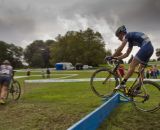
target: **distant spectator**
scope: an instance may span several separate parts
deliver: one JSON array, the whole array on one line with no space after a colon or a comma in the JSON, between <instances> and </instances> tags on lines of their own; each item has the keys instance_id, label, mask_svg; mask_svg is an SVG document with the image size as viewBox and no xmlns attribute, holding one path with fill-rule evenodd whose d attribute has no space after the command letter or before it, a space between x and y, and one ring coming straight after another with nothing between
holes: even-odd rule
<instances>
[{"instance_id":1,"label":"distant spectator","mask_svg":"<svg viewBox=\"0 0 160 130\"><path fill-rule=\"evenodd\" d=\"M153 67L153 78L155 78L156 80L157 76L157 66L155 64Z\"/></svg>"},{"instance_id":2,"label":"distant spectator","mask_svg":"<svg viewBox=\"0 0 160 130\"><path fill-rule=\"evenodd\" d=\"M42 74L42 78L45 78L45 71L46 70L42 69L41 74Z\"/></svg>"},{"instance_id":3,"label":"distant spectator","mask_svg":"<svg viewBox=\"0 0 160 130\"><path fill-rule=\"evenodd\" d=\"M153 70L151 66L150 71L150 78L153 78Z\"/></svg>"},{"instance_id":4,"label":"distant spectator","mask_svg":"<svg viewBox=\"0 0 160 130\"><path fill-rule=\"evenodd\" d=\"M46 71L47 75L47 78L50 78L50 69L48 67Z\"/></svg>"},{"instance_id":5,"label":"distant spectator","mask_svg":"<svg viewBox=\"0 0 160 130\"><path fill-rule=\"evenodd\" d=\"M150 77L150 73L148 69L146 72L146 78L149 79Z\"/></svg>"},{"instance_id":6,"label":"distant spectator","mask_svg":"<svg viewBox=\"0 0 160 130\"><path fill-rule=\"evenodd\" d=\"M155 68L156 76L159 76L159 71L157 67L157 65L155 65Z\"/></svg>"},{"instance_id":7,"label":"distant spectator","mask_svg":"<svg viewBox=\"0 0 160 130\"><path fill-rule=\"evenodd\" d=\"M29 77L31 74L31 72L29 68L27 70L27 76Z\"/></svg>"},{"instance_id":8,"label":"distant spectator","mask_svg":"<svg viewBox=\"0 0 160 130\"><path fill-rule=\"evenodd\" d=\"M160 74L159 70L157 68L157 76L159 76Z\"/></svg>"}]
</instances>

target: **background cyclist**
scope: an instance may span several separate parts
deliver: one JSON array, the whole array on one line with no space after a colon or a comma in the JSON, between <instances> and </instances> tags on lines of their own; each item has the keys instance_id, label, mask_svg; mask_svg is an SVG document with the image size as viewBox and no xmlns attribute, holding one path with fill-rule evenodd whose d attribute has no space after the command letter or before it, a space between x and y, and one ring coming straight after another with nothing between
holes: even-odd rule
<instances>
[{"instance_id":1,"label":"background cyclist","mask_svg":"<svg viewBox=\"0 0 160 130\"><path fill-rule=\"evenodd\" d=\"M0 67L0 104L5 104L5 100L7 95L8 89L8 87L10 83L13 71L13 67L11 66L9 61L7 60L6 59Z\"/></svg>"}]
</instances>

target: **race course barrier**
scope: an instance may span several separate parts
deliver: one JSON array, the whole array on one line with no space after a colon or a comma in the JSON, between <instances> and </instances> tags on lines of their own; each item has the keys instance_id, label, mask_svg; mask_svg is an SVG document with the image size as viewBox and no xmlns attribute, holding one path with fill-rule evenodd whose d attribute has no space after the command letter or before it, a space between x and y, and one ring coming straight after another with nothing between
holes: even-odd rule
<instances>
[{"instance_id":1,"label":"race course barrier","mask_svg":"<svg viewBox=\"0 0 160 130\"><path fill-rule=\"evenodd\" d=\"M69 128L66 130L96 130L104 120L105 119L106 119L113 110L118 106L121 101L120 97L122 96L120 94L116 94L108 100L99 107L89 114L79 121Z\"/></svg>"}]
</instances>

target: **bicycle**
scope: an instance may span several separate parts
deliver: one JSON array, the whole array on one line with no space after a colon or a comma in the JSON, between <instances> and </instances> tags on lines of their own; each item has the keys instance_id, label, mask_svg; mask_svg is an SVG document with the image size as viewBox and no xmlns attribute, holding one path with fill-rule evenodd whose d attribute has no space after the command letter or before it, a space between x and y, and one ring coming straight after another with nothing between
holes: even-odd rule
<instances>
[{"instance_id":1,"label":"bicycle","mask_svg":"<svg viewBox=\"0 0 160 130\"><path fill-rule=\"evenodd\" d=\"M21 88L20 83L16 80L14 79L14 75L13 75L9 86L8 89L8 91L6 99L10 99L9 98L15 101L19 99L21 95Z\"/></svg>"},{"instance_id":2,"label":"bicycle","mask_svg":"<svg viewBox=\"0 0 160 130\"><path fill-rule=\"evenodd\" d=\"M91 77L90 84L92 91L98 96L102 98L108 98L112 96L116 93L122 93L125 97L129 99L130 103L131 101L136 108L136 109L147 112L152 112L156 111L160 109L160 85L155 82L148 80L143 80L143 74L145 69L148 65L147 64L142 67L139 72L136 72L137 76L138 75L135 79L135 81L132 77L133 82L129 88L127 87L121 90L115 90L115 87L120 84L121 80L122 82L122 78L119 74L118 69L119 65L120 67L121 61L115 58L112 58L112 60L108 61L107 62L110 67L111 65L111 68L107 67L96 70ZM111 63L112 61L112 65Z\"/></svg>"}]
</instances>

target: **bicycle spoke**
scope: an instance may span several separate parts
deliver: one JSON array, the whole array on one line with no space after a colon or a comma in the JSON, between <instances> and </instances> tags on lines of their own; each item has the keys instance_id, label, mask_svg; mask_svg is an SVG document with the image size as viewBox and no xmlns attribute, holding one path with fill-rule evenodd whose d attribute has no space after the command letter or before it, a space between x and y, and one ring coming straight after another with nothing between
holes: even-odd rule
<instances>
[{"instance_id":1,"label":"bicycle spoke","mask_svg":"<svg viewBox=\"0 0 160 130\"><path fill-rule=\"evenodd\" d=\"M103 68L104 69L101 69L97 71L92 75L91 82L91 87L93 91L97 96L104 97L112 96L114 92L115 91L113 91L118 81L117 80L113 74L109 71L107 69Z\"/></svg>"},{"instance_id":2,"label":"bicycle spoke","mask_svg":"<svg viewBox=\"0 0 160 130\"><path fill-rule=\"evenodd\" d=\"M152 111L156 110L160 108L160 91L159 87L154 84L154 83L150 81L148 82L149 81L145 82L144 80L144 83L141 89L141 91L142 93L135 96L134 99L134 103L137 109L138 108L139 110L146 111Z\"/></svg>"}]
</instances>

